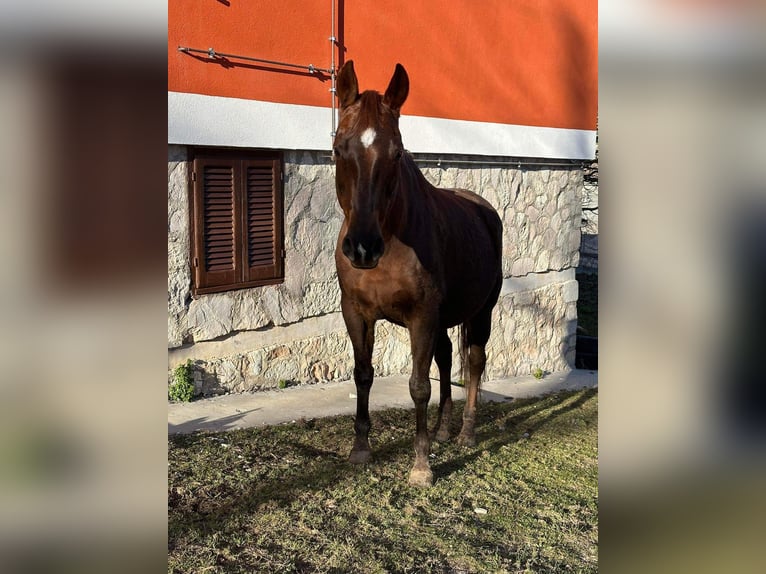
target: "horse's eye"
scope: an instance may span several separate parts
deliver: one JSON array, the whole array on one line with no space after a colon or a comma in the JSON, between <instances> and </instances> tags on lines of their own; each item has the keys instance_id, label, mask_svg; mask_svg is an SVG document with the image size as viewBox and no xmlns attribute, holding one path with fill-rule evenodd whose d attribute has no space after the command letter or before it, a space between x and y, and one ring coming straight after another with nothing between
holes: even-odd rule
<instances>
[{"instance_id":1,"label":"horse's eye","mask_svg":"<svg viewBox=\"0 0 766 574\"><path fill-rule=\"evenodd\" d=\"M338 147L334 147L333 150L333 157L336 158L338 157L340 153Z\"/></svg>"},{"instance_id":2,"label":"horse's eye","mask_svg":"<svg viewBox=\"0 0 766 574\"><path fill-rule=\"evenodd\" d=\"M395 154L394 159L397 160L401 159L403 152L401 149L398 149Z\"/></svg>"}]
</instances>

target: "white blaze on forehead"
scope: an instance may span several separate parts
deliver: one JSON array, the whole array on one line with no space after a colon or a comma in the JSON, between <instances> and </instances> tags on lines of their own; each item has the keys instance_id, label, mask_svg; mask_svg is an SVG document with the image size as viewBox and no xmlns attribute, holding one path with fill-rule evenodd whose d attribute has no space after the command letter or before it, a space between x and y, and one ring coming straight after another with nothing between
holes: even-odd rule
<instances>
[{"instance_id":1,"label":"white blaze on forehead","mask_svg":"<svg viewBox=\"0 0 766 574\"><path fill-rule=\"evenodd\" d=\"M360 138L361 142L365 148L369 148L375 140L376 134L375 130L371 127L368 127L362 134Z\"/></svg>"}]
</instances>

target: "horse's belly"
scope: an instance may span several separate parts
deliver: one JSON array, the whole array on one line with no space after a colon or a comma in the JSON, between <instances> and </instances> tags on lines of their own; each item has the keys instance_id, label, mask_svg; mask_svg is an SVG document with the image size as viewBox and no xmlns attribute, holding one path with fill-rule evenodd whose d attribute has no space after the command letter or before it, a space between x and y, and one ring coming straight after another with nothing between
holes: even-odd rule
<instances>
[{"instance_id":1,"label":"horse's belly","mask_svg":"<svg viewBox=\"0 0 766 574\"><path fill-rule=\"evenodd\" d=\"M502 277L500 270L487 265L482 269L476 269L476 274L470 277L454 278L448 282L449 287L445 291L445 295L440 308L440 313L443 325L448 328L458 325L472 318L488 304L490 298L497 292L498 284Z\"/></svg>"}]
</instances>

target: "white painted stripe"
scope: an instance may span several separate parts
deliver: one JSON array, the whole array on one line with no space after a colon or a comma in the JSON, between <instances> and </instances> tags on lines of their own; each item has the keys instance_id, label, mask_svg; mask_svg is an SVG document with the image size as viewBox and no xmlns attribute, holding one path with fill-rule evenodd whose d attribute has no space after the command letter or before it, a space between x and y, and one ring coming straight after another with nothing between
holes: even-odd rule
<instances>
[{"instance_id":1,"label":"white painted stripe","mask_svg":"<svg viewBox=\"0 0 766 574\"><path fill-rule=\"evenodd\" d=\"M270 102L175 92L168 92L168 143L173 144L288 149L329 150L331 146L331 112L329 108L274 103Z\"/></svg>"},{"instance_id":2,"label":"white painted stripe","mask_svg":"<svg viewBox=\"0 0 766 574\"><path fill-rule=\"evenodd\" d=\"M258 148L326 150L331 149L331 110L327 108L175 92L168 92L168 143L187 145L228 146ZM581 130L540 127L411 116L402 116L400 122L403 141L407 150L418 153L512 156L566 159L591 159L595 157L596 130Z\"/></svg>"},{"instance_id":3,"label":"white painted stripe","mask_svg":"<svg viewBox=\"0 0 766 574\"><path fill-rule=\"evenodd\" d=\"M595 159L596 131L540 127L411 116L402 116L400 120L400 129L405 148L412 152L454 154L471 154L497 156L513 156L566 159Z\"/></svg>"}]
</instances>

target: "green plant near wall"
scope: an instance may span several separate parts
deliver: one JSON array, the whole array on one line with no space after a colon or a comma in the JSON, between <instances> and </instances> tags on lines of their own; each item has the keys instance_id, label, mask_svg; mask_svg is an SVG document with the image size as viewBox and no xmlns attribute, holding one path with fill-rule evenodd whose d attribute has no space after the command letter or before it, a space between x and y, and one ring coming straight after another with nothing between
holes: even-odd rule
<instances>
[{"instance_id":1,"label":"green plant near wall","mask_svg":"<svg viewBox=\"0 0 766 574\"><path fill-rule=\"evenodd\" d=\"M187 402L191 401L194 396L195 388L192 375L192 363L190 359L184 364L180 365L173 371L173 380L168 389L168 396L170 400L177 401Z\"/></svg>"}]
</instances>

